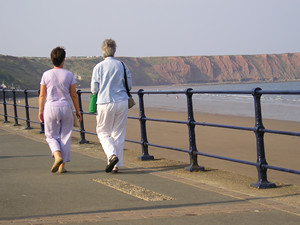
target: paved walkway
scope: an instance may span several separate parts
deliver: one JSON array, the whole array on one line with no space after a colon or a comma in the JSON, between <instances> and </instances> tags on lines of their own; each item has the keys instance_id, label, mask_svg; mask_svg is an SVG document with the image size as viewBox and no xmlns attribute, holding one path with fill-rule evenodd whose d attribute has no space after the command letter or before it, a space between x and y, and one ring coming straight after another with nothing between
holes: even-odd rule
<instances>
[{"instance_id":1,"label":"paved walkway","mask_svg":"<svg viewBox=\"0 0 300 225\"><path fill-rule=\"evenodd\" d=\"M175 173L176 165L167 164L163 169L157 169L153 166L143 167L141 163L132 159L132 155L125 153L126 166L117 174L104 173L105 158L102 152L96 149L91 145L85 146L74 144L72 148L71 163L67 164L68 174L53 174L49 171L53 163L48 146L40 135L31 135L35 131L26 131L11 125L0 125L0 224L122 224L127 225L170 224L174 225L191 224L229 224L233 225L238 224L300 224L300 204L292 204L281 200L286 198L299 198L298 189L285 195L271 197L252 195L241 190L228 190L220 185L211 185L197 179L192 179L188 172L180 174Z\"/></svg>"}]
</instances>

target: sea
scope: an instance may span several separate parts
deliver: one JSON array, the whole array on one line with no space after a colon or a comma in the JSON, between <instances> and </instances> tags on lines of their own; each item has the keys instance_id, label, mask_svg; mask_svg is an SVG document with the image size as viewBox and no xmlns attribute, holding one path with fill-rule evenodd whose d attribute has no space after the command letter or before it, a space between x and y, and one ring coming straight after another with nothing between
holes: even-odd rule
<instances>
[{"instance_id":1,"label":"sea","mask_svg":"<svg viewBox=\"0 0 300 225\"><path fill-rule=\"evenodd\" d=\"M195 93L193 96L193 110L196 112L200 112L214 114L243 116L250 117L254 117L254 102L252 94L199 94ZM191 88L195 91L250 91L254 88L258 87L265 91L300 91L300 84L299 80L294 82L253 83L231 84L190 84L166 86L145 86L133 87L131 91L135 91L142 89L145 91L165 91L169 92L182 91ZM291 95L275 94L263 94L261 100L262 114L263 118L289 121L300 122L300 94ZM185 94L168 93L162 94L150 94L144 94L144 103L145 107L158 108L162 110L186 112L187 110L187 102ZM137 95L133 94L134 99L138 101Z\"/></svg>"}]
</instances>

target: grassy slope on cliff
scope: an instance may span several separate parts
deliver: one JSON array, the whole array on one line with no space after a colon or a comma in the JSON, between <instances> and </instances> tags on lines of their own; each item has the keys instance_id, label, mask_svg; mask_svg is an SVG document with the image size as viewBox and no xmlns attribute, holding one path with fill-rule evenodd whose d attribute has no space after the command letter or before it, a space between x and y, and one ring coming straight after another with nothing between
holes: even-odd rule
<instances>
[{"instance_id":1,"label":"grassy slope on cliff","mask_svg":"<svg viewBox=\"0 0 300 225\"><path fill-rule=\"evenodd\" d=\"M16 88L31 89L37 89L39 86L39 82L41 78L42 71L49 69L51 65L50 60L43 58L30 58L20 57L4 56L0 55L0 83L4 82L8 86L12 86Z\"/></svg>"}]
</instances>

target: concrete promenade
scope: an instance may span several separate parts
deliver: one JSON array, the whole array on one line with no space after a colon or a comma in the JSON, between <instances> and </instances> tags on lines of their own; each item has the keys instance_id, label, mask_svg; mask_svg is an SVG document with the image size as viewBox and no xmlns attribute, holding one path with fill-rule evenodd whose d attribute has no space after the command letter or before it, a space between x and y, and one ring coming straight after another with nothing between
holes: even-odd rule
<instances>
[{"instance_id":1,"label":"concrete promenade","mask_svg":"<svg viewBox=\"0 0 300 225\"><path fill-rule=\"evenodd\" d=\"M199 172L191 173L184 170L184 164L176 161L160 158L150 162L143 162L136 160L141 150L125 150L124 155L125 164L118 174L104 173L106 160L99 144L91 144L79 145L73 139L71 158L71 162L67 164L68 174L54 174L50 172L53 160L50 156L50 150L44 139L44 135L38 133L39 129L26 130L21 126L15 127L11 124L4 124L0 121L0 224L70 224L133 225L166 224L178 225L187 224L195 225L242 224L286 224L293 225L300 224L300 187L292 184L277 184L279 188L266 190L257 190L249 186L255 179L208 168L206 172Z\"/></svg>"}]
</instances>

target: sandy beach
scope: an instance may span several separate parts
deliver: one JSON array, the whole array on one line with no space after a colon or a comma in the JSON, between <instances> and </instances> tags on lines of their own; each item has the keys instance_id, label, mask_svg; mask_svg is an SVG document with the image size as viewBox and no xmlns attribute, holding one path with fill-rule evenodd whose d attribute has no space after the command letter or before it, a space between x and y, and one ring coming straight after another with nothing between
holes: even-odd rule
<instances>
[{"instance_id":1,"label":"sandy beach","mask_svg":"<svg viewBox=\"0 0 300 225\"><path fill-rule=\"evenodd\" d=\"M256 141L255 134L250 131L228 130L230 129L196 126L196 142L198 151L201 152L249 161L256 162ZM300 142L299 137L295 137L283 135L265 134L265 148L266 158L269 165L282 167L299 170ZM151 143L185 149L189 149L188 136L188 129L187 125L181 124L175 124L147 121L147 132L148 142ZM253 177L257 177L257 171L255 167L201 156L198 156L198 164L207 168L219 169ZM228 116L198 113L195 116L195 120L200 122L215 123L239 126L254 127L254 119L245 117ZM185 153L169 150L159 148L149 147L149 153L156 158L161 157L184 162L189 164L189 155ZM292 184L300 185L299 175L280 172L278 171L268 170L268 181L275 181ZM300 132L300 123L271 120L264 120L264 127L270 129ZM187 114L178 112L169 112L152 109L146 111L147 118L160 118L174 120L187 120ZM136 121L128 120L127 139L140 140L140 136L137 131L139 131L139 123ZM141 147L136 144L126 143L125 147L129 149L134 149L141 150ZM138 115L137 109L130 110L130 115Z\"/></svg>"},{"instance_id":2,"label":"sandy beach","mask_svg":"<svg viewBox=\"0 0 300 225\"><path fill-rule=\"evenodd\" d=\"M198 151L201 152L254 162L256 161L256 143L255 134L250 131L243 131L203 126L196 126L196 142ZM286 135L269 134L265 134L265 148L266 158L269 165L299 170L300 146L300 138ZM184 149L189 149L188 134L188 127L184 124L176 124L146 121L148 143L163 145ZM257 171L255 167L227 161L200 156L198 156L198 164L208 169L217 169L257 178ZM254 127L255 123L254 118L235 116L218 115L203 113L194 113L195 121L201 122L250 127ZM149 154L154 156L155 159L165 158L182 162L189 164L189 155L186 153L153 147L149 146ZM145 114L147 118L152 118L187 121L187 113L181 112L164 111L159 109L151 108L146 108ZM263 123L266 129L300 132L300 123L295 122L264 119ZM268 170L268 180L271 182L300 185L299 175L281 172L280 171ZM138 120L129 119L127 129L126 139L140 141L140 125ZM84 115L84 127L86 131L95 132L95 115ZM125 149L133 150L142 153L140 144L126 142ZM138 106L129 110L129 116L138 117L139 113ZM30 116L32 121L38 121L37 114L37 110L31 109ZM86 140L93 142L98 142L97 136L86 134ZM25 118L25 112L23 108L18 107L18 114L19 118ZM33 98L28 102L32 106L37 106L37 98ZM84 112L88 110L88 101L83 101ZM8 110L9 115L13 115L13 107L9 105ZM25 121L19 120L20 125L25 126ZM74 137L79 138L79 133L73 132ZM31 124L35 128L39 129L39 124ZM0 105L0 112L3 113L3 105ZM10 123L14 122L13 118L9 118ZM22 100L19 104L23 105ZM0 120L3 121L2 115Z\"/></svg>"}]
</instances>

